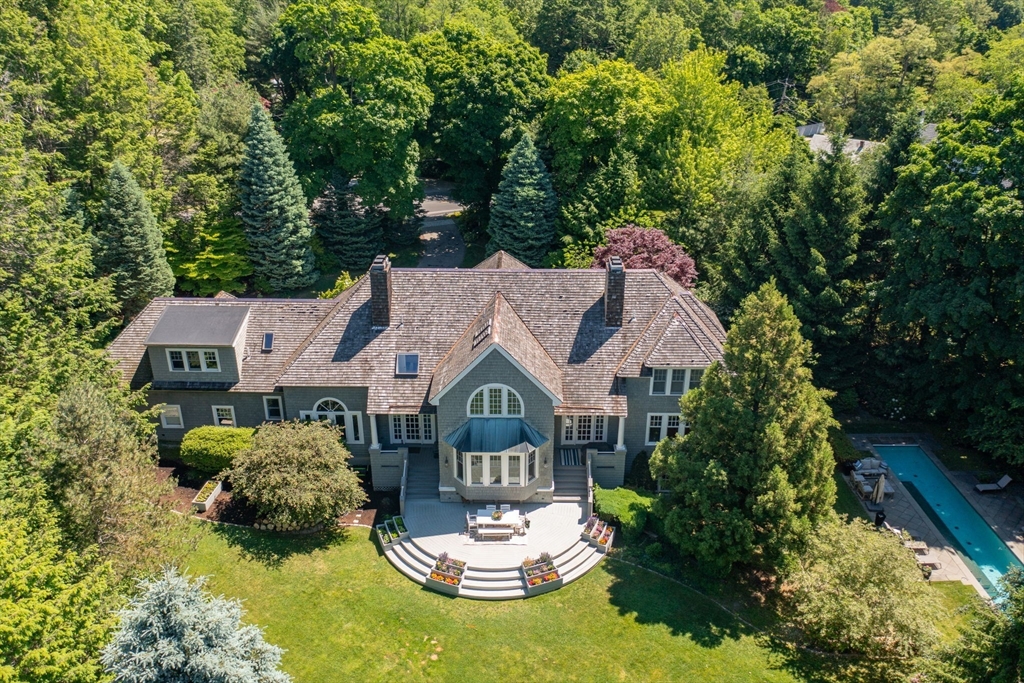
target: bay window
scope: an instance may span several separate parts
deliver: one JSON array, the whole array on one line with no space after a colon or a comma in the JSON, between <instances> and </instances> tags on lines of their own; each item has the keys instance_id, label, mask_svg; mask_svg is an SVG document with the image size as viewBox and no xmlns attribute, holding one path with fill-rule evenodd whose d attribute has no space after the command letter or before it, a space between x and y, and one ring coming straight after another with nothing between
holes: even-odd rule
<instances>
[{"instance_id":1,"label":"bay window","mask_svg":"<svg viewBox=\"0 0 1024 683\"><path fill-rule=\"evenodd\" d=\"M472 486L498 487L505 486L521 486L537 478L536 450L525 453L490 453L482 454L472 453L466 454L456 450L455 459L455 478ZM468 473L466 470L468 456Z\"/></svg>"}]
</instances>

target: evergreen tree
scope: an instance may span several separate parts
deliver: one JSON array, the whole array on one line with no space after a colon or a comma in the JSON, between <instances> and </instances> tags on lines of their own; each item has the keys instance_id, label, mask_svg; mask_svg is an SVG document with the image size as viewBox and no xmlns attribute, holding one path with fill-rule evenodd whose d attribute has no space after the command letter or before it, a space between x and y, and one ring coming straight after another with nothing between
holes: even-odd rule
<instances>
[{"instance_id":1,"label":"evergreen tree","mask_svg":"<svg viewBox=\"0 0 1024 683\"><path fill-rule=\"evenodd\" d=\"M856 265L864 202L864 193L855 167L843 150L845 139L832 137L832 150L815 159L813 172L794 194L773 253L780 290L789 298L797 317L803 323L802 334L812 342L819 357L816 378L819 384L839 392L839 405L852 406L857 401L853 388L858 364L863 360L861 351L853 347L859 339L863 299L863 284L856 279Z\"/></svg>"},{"instance_id":2,"label":"evergreen tree","mask_svg":"<svg viewBox=\"0 0 1024 683\"><path fill-rule=\"evenodd\" d=\"M367 270L374 257L383 252L384 246L381 217L377 212L360 210L356 197L347 184L349 180L335 173L314 210L313 217L317 234L326 248L337 258L342 269L355 273L361 273Z\"/></svg>"},{"instance_id":3,"label":"evergreen tree","mask_svg":"<svg viewBox=\"0 0 1024 683\"><path fill-rule=\"evenodd\" d=\"M557 202L550 176L529 135L524 134L512 151L502 173L502 179L492 205L489 229L491 239L487 247L488 254L503 250L531 266L540 266L554 242Z\"/></svg>"},{"instance_id":4,"label":"evergreen tree","mask_svg":"<svg viewBox=\"0 0 1024 683\"><path fill-rule=\"evenodd\" d=\"M661 441L651 458L652 475L664 478L674 493L666 508L665 528L668 536L684 553L695 556L701 563L725 573L737 562L775 569L806 540L816 522L831 512L836 490L832 476L833 456L827 429L835 424L823 391L813 387L810 368L811 346L800 334L800 322L773 283L768 283L744 300L727 335L723 360L708 368L700 388L687 393L681 401L682 415L691 428L690 433Z\"/></svg>"},{"instance_id":5,"label":"evergreen tree","mask_svg":"<svg viewBox=\"0 0 1024 683\"><path fill-rule=\"evenodd\" d=\"M98 272L111 276L116 298L121 302L123 316L130 318L136 314L154 297L171 295L175 280L162 243L162 236L147 199L129 169L118 160L113 163L108 176L107 193L99 218L96 264Z\"/></svg>"},{"instance_id":6,"label":"evergreen tree","mask_svg":"<svg viewBox=\"0 0 1024 683\"><path fill-rule=\"evenodd\" d=\"M260 103L253 106L246 142L246 150L239 177L239 190L242 219L250 249L250 258L260 285L274 292L301 289L314 283L318 277L310 244L312 231L302 190L281 138L274 128L271 118Z\"/></svg>"},{"instance_id":7,"label":"evergreen tree","mask_svg":"<svg viewBox=\"0 0 1024 683\"><path fill-rule=\"evenodd\" d=\"M211 596L204 588L204 578L191 580L167 568L159 578L139 582L140 594L121 614L121 623L112 640L103 650L102 662L118 681L188 681L192 683L217 683L230 680L239 683L287 683L292 678L278 669L282 650L265 642L260 627L241 624L243 612L240 602Z\"/></svg>"}]
</instances>

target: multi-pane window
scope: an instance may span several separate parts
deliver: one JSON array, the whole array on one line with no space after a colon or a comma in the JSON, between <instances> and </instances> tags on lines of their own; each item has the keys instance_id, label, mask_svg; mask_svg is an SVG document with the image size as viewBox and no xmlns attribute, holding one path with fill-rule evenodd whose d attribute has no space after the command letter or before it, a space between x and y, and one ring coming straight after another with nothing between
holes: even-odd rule
<instances>
[{"instance_id":1,"label":"multi-pane window","mask_svg":"<svg viewBox=\"0 0 1024 683\"><path fill-rule=\"evenodd\" d=\"M483 456L478 454L472 454L470 457L470 484L475 485L483 485Z\"/></svg>"},{"instance_id":2,"label":"multi-pane window","mask_svg":"<svg viewBox=\"0 0 1024 683\"><path fill-rule=\"evenodd\" d=\"M173 372L220 372L219 359L219 352L214 349L210 350L198 349L194 350L184 349L168 349L167 353L169 369Z\"/></svg>"},{"instance_id":3,"label":"multi-pane window","mask_svg":"<svg viewBox=\"0 0 1024 683\"><path fill-rule=\"evenodd\" d=\"M460 451L456 451L455 468L455 478L474 486L487 486L491 487L508 486L522 486L525 481L531 482L537 478L536 452L532 451L527 454L515 453L468 454L469 472L465 471L465 455Z\"/></svg>"},{"instance_id":4,"label":"multi-pane window","mask_svg":"<svg viewBox=\"0 0 1024 683\"><path fill-rule=\"evenodd\" d=\"M508 387L501 385L488 385L477 390L470 398L467 411L469 416L521 416L523 412L522 400L516 392Z\"/></svg>"},{"instance_id":5,"label":"multi-pane window","mask_svg":"<svg viewBox=\"0 0 1024 683\"><path fill-rule=\"evenodd\" d=\"M213 406L214 420L214 424L217 426L232 427L236 426L234 407L232 406Z\"/></svg>"},{"instance_id":6,"label":"multi-pane window","mask_svg":"<svg viewBox=\"0 0 1024 683\"><path fill-rule=\"evenodd\" d=\"M427 414L396 414L391 416L391 437L392 443L412 442L419 443L433 443L433 425L432 416Z\"/></svg>"},{"instance_id":7,"label":"multi-pane window","mask_svg":"<svg viewBox=\"0 0 1024 683\"><path fill-rule=\"evenodd\" d=\"M502 466L503 456L499 454L493 454L489 456L489 481L492 486L502 484Z\"/></svg>"},{"instance_id":8,"label":"multi-pane window","mask_svg":"<svg viewBox=\"0 0 1024 683\"><path fill-rule=\"evenodd\" d=\"M684 394L689 390L699 387L704 370L695 368L656 368L652 370L650 395L668 395L679 396Z\"/></svg>"},{"instance_id":9,"label":"multi-pane window","mask_svg":"<svg viewBox=\"0 0 1024 683\"><path fill-rule=\"evenodd\" d=\"M687 424L681 420L680 414L648 414L648 437L647 441L648 445L655 444L664 439L672 437L681 432L685 434L687 430Z\"/></svg>"},{"instance_id":10,"label":"multi-pane window","mask_svg":"<svg viewBox=\"0 0 1024 683\"><path fill-rule=\"evenodd\" d=\"M183 428L183 423L180 405L165 405L161 411L161 422L163 427L168 428Z\"/></svg>"},{"instance_id":11,"label":"multi-pane window","mask_svg":"<svg viewBox=\"0 0 1024 683\"><path fill-rule=\"evenodd\" d=\"M521 461L521 455L515 454L516 455L511 454L507 456L508 468L507 485L512 486L518 486L522 484Z\"/></svg>"},{"instance_id":12,"label":"multi-pane window","mask_svg":"<svg viewBox=\"0 0 1024 683\"><path fill-rule=\"evenodd\" d=\"M464 454L460 451L456 451L456 470L455 474L456 478L460 481L464 481Z\"/></svg>"},{"instance_id":13,"label":"multi-pane window","mask_svg":"<svg viewBox=\"0 0 1024 683\"><path fill-rule=\"evenodd\" d=\"M587 443L604 441L605 435L605 415L568 415L563 417L564 428L563 433L563 443Z\"/></svg>"},{"instance_id":14,"label":"multi-pane window","mask_svg":"<svg viewBox=\"0 0 1024 683\"><path fill-rule=\"evenodd\" d=\"M347 443L363 443L361 428L362 413L357 411L348 411L346 406L339 400L332 398L324 398L316 403L313 410L304 410L299 412L299 418L303 420L311 420L326 421L342 428L343 435Z\"/></svg>"},{"instance_id":15,"label":"multi-pane window","mask_svg":"<svg viewBox=\"0 0 1024 683\"><path fill-rule=\"evenodd\" d=\"M283 407L281 397L273 396L266 396L263 398L265 409L265 417L267 421L279 421L283 420Z\"/></svg>"},{"instance_id":16,"label":"multi-pane window","mask_svg":"<svg viewBox=\"0 0 1024 683\"><path fill-rule=\"evenodd\" d=\"M528 455L528 482L531 482L537 478L537 470L536 451L531 451Z\"/></svg>"}]
</instances>

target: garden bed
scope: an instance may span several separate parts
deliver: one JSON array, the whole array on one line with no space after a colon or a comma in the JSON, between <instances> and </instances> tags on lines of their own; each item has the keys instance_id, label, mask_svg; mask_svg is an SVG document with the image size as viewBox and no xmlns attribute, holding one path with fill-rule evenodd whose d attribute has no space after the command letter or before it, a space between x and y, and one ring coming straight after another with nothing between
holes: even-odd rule
<instances>
[{"instance_id":1,"label":"garden bed","mask_svg":"<svg viewBox=\"0 0 1024 683\"><path fill-rule=\"evenodd\" d=\"M526 557L520 567L526 586L527 594L532 596L555 590L563 585L563 580L555 564L548 553L542 553L537 559Z\"/></svg>"},{"instance_id":2,"label":"garden bed","mask_svg":"<svg viewBox=\"0 0 1024 683\"><path fill-rule=\"evenodd\" d=\"M191 502L192 506L199 512L205 512L211 507L223 488L222 482L217 480L207 480Z\"/></svg>"}]
</instances>

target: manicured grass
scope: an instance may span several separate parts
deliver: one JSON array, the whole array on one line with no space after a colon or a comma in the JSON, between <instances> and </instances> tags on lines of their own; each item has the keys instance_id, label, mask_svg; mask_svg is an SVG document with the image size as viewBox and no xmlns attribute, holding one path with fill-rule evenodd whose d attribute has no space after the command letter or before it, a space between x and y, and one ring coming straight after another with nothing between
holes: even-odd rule
<instances>
[{"instance_id":1,"label":"manicured grass","mask_svg":"<svg viewBox=\"0 0 1024 683\"><path fill-rule=\"evenodd\" d=\"M490 603L450 598L421 589L394 570L369 539L369 530L353 529L333 539L313 538L286 539L267 533L228 527L206 527L188 566L188 573L209 575L212 591L243 599L248 620L265 627L267 640L288 649L282 664L297 682L362 680L551 681L638 680L649 681L791 681L798 680L749 628L709 601L672 582L626 564L607 559L581 580L554 593L526 600Z\"/></svg>"},{"instance_id":2,"label":"manicured grass","mask_svg":"<svg viewBox=\"0 0 1024 683\"><path fill-rule=\"evenodd\" d=\"M940 604L947 614L946 618L940 620L935 624L944 643L951 643L958 637L960 628L967 625L971 618L971 608L979 607L983 604L974 588L956 581L931 582L931 585L936 592Z\"/></svg>"},{"instance_id":3,"label":"manicured grass","mask_svg":"<svg viewBox=\"0 0 1024 683\"><path fill-rule=\"evenodd\" d=\"M834 508L840 515L848 515L851 519L860 517L872 522L872 519L859 501L856 495L845 480L838 466L833 473L837 489L837 496Z\"/></svg>"}]
</instances>

